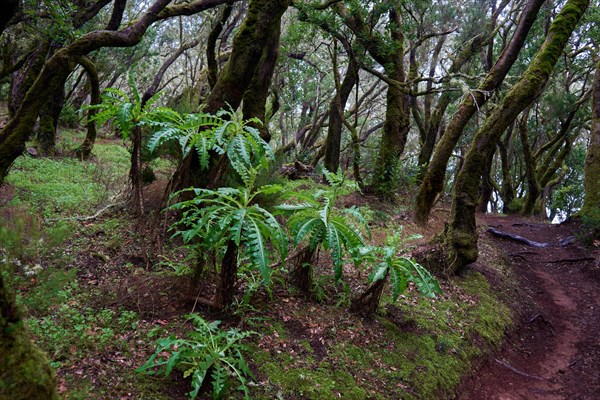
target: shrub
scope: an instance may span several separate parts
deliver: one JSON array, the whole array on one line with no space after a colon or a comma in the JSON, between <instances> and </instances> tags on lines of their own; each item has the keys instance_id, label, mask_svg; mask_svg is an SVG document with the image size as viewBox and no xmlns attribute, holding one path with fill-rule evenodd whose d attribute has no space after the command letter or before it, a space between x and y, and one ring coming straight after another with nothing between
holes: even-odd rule
<instances>
[{"instance_id":1,"label":"shrub","mask_svg":"<svg viewBox=\"0 0 600 400\"><path fill-rule=\"evenodd\" d=\"M193 331L187 333L188 339L178 339L173 335L167 338L162 338L156 341L156 351L143 366L139 367L136 371L151 374L155 373L154 369L164 370L165 377L171 374L174 368L182 369L184 378L191 377L192 390L188 395L193 399L197 397L208 378L212 384L212 399L219 399L224 397L231 379L240 384L237 389L243 392L244 399L249 399L248 378L254 378L242 354L243 348L242 340L256 333L232 329L225 331L219 329L220 321L207 322L200 315L190 313L189 318L195 326Z\"/></svg>"}]
</instances>

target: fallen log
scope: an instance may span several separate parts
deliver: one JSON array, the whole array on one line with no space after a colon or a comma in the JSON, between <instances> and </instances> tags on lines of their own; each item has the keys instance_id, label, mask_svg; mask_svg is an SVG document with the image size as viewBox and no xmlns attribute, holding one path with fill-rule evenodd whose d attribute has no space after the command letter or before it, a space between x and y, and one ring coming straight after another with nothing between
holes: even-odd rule
<instances>
[{"instance_id":1,"label":"fallen log","mask_svg":"<svg viewBox=\"0 0 600 400\"><path fill-rule=\"evenodd\" d=\"M518 235L512 234L506 232L500 231L490 227L487 231L494 235L502 238L509 239L519 242L523 243L529 246L539 248L546 248L552 245L549 243L543 243L534 241Z\"/></svg>"}]
</instances>

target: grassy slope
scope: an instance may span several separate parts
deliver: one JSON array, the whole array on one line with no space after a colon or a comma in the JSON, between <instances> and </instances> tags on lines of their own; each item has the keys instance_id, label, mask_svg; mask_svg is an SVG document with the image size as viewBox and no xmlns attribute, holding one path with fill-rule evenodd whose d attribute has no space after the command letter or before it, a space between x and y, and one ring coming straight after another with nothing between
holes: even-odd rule
<instances>
[{"instance_id":1,"label":"grassy slope","mask_svg":"<svg viewBox=\"0 0 600 400\"><path fill-rule=\"evenodd\" d=\"M171 333L181 334L189 327L181 315L192 308L192 304L176 304L182 280L160 264L158 255L144 253L145 247L134 223L119 213L84 223L54 220L76 215L91 215L125 183L128 153L119 142L99 144L95 150L96 160L88 164L66 158L52 160L23 157L17 161L8 181L12 188L12 200L2 207L3 223L18 234L0 237L10 252L15 276L12 284L20 290L22 302L29 312L29 326L37 341L48 353L61 378L61 388L69 398L131 398L142 399L181 398L189 386L179 378L157 378L140 375L133 371L153 352L153 338ZM249 345L248 359L258 381L251 394L258 399L286 398L293 399L438 398L451 396L462 375L469 370L472 360L499 343L511 320L511 314L481 274L472 272L443 283L444 295L434 300L420 298L412 289L394 303L386 295L380 314L370 320L358 318L348 313L349 288L364 283L366 271L345 271L346 286L331 283L331 270L325 263L317 270L322 279L323 298L320 303L304 299L283 283L283 277L273 289L273 300L262 291L248 304L242 304L224 323L261 333ZM378 238L395 228L394 216L399 210L369 211ZM485 268L487 273L499 277L502 285L512 285L507 271L495 261ZM172 261L177 253L166 246L163 251ZM483 253L496 260L500 258L489 248Z\"/></svg>"}]
</instances>

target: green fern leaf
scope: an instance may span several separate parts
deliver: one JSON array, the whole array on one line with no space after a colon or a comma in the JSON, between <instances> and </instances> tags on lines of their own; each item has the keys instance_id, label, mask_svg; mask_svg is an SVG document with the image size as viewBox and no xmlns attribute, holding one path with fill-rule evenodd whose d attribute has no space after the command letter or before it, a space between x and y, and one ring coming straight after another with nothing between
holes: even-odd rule
<instances>
[{"instance_id":1,"label":"green fern leaf","mask_svg":"<svg viewBox=\"0 0 600 400\"><path fill-rule=\"evenodd\" d=\"M400 294L401 294L406 290L407 286L407 280L404 269L397 263L390 263L389 273L390 275L393 294L393 300L396 301Z\"/></svg>"}]
</instances>

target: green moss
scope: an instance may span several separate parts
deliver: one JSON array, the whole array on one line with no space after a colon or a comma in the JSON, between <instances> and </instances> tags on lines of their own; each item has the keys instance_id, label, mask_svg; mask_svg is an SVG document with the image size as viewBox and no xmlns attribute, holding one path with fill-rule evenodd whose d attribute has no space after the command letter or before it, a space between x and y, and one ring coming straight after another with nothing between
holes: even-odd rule
<instances>
[{"instance_id":1,"label":"green moss","mask_svg":"<svg viewBox=\"0 0 600 400\"><path fill-rule=\"evenodd\" d=\"M467 293L478 297L477 302L477 307L470 309L467 316L470 323L468 326L467 332L485 339L485 341L495 346L500 344L504 335L505 330L510 326L512 319L512 315L507 306L500 302L494 294L487 281L480 273L470 273L463 280L461 285Z\"/></svg>"},{"instance_id":2,"label":"green moss","mask_svg":"<svg viewBox=\"0 0 600 400\"><path fill-rule=\"evenodd\" d=\"M97 155L97 162L81 162L75 159L67 158L57 159L22 157L17 159L7 180L16 190L13 204L25 203L38 210L46 217L55 217L59 215L70 217L76 214L89 214L94 212L97 206L106 201L112 193L122 187L128 170L128 153L126 149L117 145L97 145L95 151Z\"/></svg>"}]
</instances>

